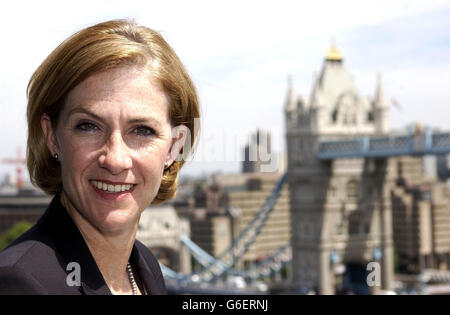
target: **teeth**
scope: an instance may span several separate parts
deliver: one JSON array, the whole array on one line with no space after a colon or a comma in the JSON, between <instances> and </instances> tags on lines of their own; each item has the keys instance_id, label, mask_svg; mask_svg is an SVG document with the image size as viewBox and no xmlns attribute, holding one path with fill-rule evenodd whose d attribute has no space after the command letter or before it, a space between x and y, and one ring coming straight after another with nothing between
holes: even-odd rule
<instances>
[{"instance_id":1,"label":"teeth","mask_svg":"<svg viewBox=\"0 0 450 315\"><path fill-rule=\"evenodd\" d=\"M110 193L114 193L126 191L130 190L133 186L133 184L113 185L98 181L90 181L93 186L97 188Z\"/></svg>"}]
</instances>

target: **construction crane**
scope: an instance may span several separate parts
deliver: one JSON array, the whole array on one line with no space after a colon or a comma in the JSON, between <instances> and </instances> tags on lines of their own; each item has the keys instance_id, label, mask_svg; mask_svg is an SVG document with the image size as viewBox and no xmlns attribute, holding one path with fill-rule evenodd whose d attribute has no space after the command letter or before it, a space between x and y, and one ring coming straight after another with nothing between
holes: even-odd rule
<instances>
[{"instance_id":1,"label":"construction crane","mask_svg":"<svg viewBox=\"0 0 450 315\"><path fill-rule=\"evenodd\" d=\"M2 163L7 164L13 164L17 165L16 172L17 175L16 186L19 191L23 186L22 173L23 175L22 165L26 164L26 159L22 157L22 152L20 146L17 150L17 157L15 158L8 158L2 159Z\"/></svg>"}]
</instances>

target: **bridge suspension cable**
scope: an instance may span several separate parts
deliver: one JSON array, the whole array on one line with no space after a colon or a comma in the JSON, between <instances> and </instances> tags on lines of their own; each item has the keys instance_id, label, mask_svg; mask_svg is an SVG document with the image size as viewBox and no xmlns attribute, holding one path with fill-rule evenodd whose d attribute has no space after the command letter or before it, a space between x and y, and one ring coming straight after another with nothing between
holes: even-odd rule
<instances>
[{"instance_id":1,"label":"bridge suspension cable","mask_svg":"<svg viewBox=\"0 0 450 315\"><path fill-rule=\"evenodd\" d=\"M245 253L261 231L268 219L270 214L273 210L284 183L285 183L287 174L284 173L269 196L261 208L255 215L251 221L242 231L236 239L232 243L229 248L222 253L217 259L207 253L186 236L182 236L181 240L187 247L196 259L202 264L203 268L198 272L188 275L179 274L165 266L162 269L166 276L176 279L181 279L185 280L193 277L197 280L209 281L222 275L228 272Z\"/></svg>"},{"instance_id":2,"label":"bridge suspension cable","mask_svg":"<svg viewBox=\"0 0 450 315\"><path fill-rule=\"evenodd\" d=\"M221 276L234 266L237 261L241 258L255 240L261 231L274 207L279 196L282 188L288 174L284 173L269 196L259 211L255 215L252 220L232 243L230 247L211 264L198 273L198 274L202 279L209 280L215 277Z\"/></svg>"}]
</instances>

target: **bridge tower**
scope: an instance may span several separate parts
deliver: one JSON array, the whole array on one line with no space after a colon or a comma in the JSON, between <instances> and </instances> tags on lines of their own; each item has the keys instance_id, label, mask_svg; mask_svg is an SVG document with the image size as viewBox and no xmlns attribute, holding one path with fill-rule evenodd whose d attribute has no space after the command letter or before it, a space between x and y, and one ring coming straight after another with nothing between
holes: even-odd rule
<instances>
[{"instance_id":1,"label":"bridge tower","mask_svg":"<svg viewBox=\"0 0 450 315\"><path fill-rule=\"evenodd\" d=\"M387 133L387 108L380 76L378 77L374 98L370 99L360 95L356 88L352 77L344 67L343 58L336 46L332 45L326 55L320 74L314 78L312 91L308 100L296 95L290 76L285 106L286 137L288 152L288 178L291 200L291 237L293 256L293 286L311 288L320 294L335 294L340 288L348 287L349 281L354 285L352 289L361 293L375 292L381 289L391 289L393 280L392 211L390 197L390 189L394 181L391 162L387 159L365 159L361 158L339 159L324 162L316 159L320 141L353 138L357 136L383 134ZM372 270L367 271L366 266L371 262L378 262L381 286L368 287L366 283L367 276ZM360 279L355 281L354 274L360 274Z\"/></svg>"},{"instance_id":2,"label":"bridge tower","mask_svg":"<svg viewBox=\"0 0 450 315\"><path fill-rule=\"evenodd\" d=\"M188 249L182 243L181 236L190 236L190 225L187 219L179 217L173 205L165 204L166 205L151 206L142 213L140 219L136 238L149 248L150 248L161 263L170 268L184 274L191 274L191 257Z\"/></svg>"}]
</instances>

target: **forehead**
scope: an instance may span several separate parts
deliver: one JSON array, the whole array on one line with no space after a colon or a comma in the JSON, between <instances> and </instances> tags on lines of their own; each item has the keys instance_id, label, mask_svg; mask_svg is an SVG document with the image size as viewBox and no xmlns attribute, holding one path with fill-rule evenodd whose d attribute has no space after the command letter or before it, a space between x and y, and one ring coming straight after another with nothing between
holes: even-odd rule
<instances>
[{"instance_id":1,"label":"forehead","mask_svg":"<svg viewBox=\"0 0 450 315\"><path fill-rule=\"evenodd\" d=\"M149 71L142 67L130 66L123 66L94 74L83 81L68 93L67 99L63 111L67 114L78 108L88 109L97 113L112 114L111 110L116 111L129 115L134 114L147 114L152 113L161 120L168 120L169 100L161 84Z\"/></svg>"}]
</instances>

